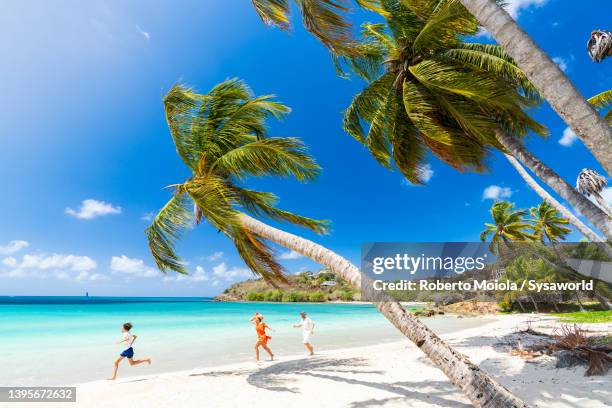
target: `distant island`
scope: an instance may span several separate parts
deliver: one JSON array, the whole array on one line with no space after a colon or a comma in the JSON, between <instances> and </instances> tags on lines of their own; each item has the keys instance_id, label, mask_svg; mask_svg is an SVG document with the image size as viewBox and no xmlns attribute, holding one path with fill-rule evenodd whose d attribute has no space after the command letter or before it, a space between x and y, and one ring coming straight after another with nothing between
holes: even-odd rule
<instances>
[{"instance_id":1,"label":"distant island","mask_svg":"<svg viewBox=\"0 0 612 408\"><path fill-rule=\"evenodd\" d=\"M318 302L341 301L360 301L360 294L341 278L326 269L315 272L307 271L287 276L289 283L279 288L275 288L262 279L251 279L234 284L228 288L220 295L214 298L215 301L227 302L236 301L295 302Z\"/></svg>"}]
</instances>

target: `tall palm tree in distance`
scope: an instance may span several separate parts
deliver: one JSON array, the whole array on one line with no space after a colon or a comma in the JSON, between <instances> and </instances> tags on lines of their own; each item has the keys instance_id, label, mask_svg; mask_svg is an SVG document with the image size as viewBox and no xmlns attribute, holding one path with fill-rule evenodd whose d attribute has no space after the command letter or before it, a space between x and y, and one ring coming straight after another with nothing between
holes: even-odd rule
<instances>
[{"instance_id":1,"label":"tall palm tree in distance","mask_svg":"<svg viewBox=\"0 0 612 408\"><path fill-rule=\"evenodd\" d=\"M557 65L518 25L499 3L494 0L460 0L463 5L477 18L480 23L516 62L521 69L539 90L553 108L584 143L605 169L608 174L612 174L612 129L586 101L570 80Z\"/></svg>"},{"instance_id":2,"label":"tall palm tree in distance","mask_svg":"<svg viewBox=\"0 0 612 408\"><path fill-rule=\"evenodd\" d=\"M543 202L537 206L530 209L530 213L532 217L534 235L543 243L547 240L552 243L554 243L564 239L571 231L571 229L565 226L570 223L568 219L561 217L555 208L546 202Z\"/></svg>"},{"instance_id":3,"label":"tall palm tree in distance","mask_svg":"<svg viewBox=\"0 0 612 408\"><path fill-rule=\"evenodd\" d=\"M575 215L536 182L533 178L513 156L505 154L505 156L511 164L523 178L532 189L546 202L552 206L564 217L569 220L569 222L589 240L596 242L606 241L585 224ZM612 255L612 248L605 246L606 250Z\"/></svg>"},{"instance_id":4,"label":"tall palm tree in distance","mask_svg":"<svg viewBox=\"0 0 612 408\"><path fill-rule=\"evenodd\" d=\"M498 201L491 206L490 211L493 223L485 223L485 228L480 235L480 239L484 242L490 239L490 248L493 253L499 253L500 248L505 244L512 242L528 242L536 240L537 236L531 232L532 226L525 218L528 213L524 210L516 210L511 202L504 201Z\"/></svg>"},{"instance_id":5,"label":"tall palm tree in distance","mask_svg":"<svg viewBox=\"0 0 612 408\"><path fill-rule=\"evenodd\" d=\"M312 259L325 266L360 290L362 279L359 269L344 258L316 243L270 226L256 218L270 218L299 225L320 233L327 231L327 222L304 217L274 207L276 197L271 193L252 190L242 185L248 176L292 176L300 180L310 180L317 175L319 168L312 158L307 155L301 142L293 138L271 138L266 135L265 120L270 116L278 118L289 111L287 107L272 100L270 96L255 97L245 84L237 80L228 80L216 86L207 94L201 95L181 85L174 86L164 99L167 122L178 154L192 173L186 181L170 186L175 190L172 198L159 212L146 231L151 252L160 270L187 273L186 268L175 250L175 241L180 238L181 231L195 223L206 220L233 242L239 255L254 273L273 283L285 282L282 266L276 260L266 240L285 247ZM374 304L387 319L422 350L477 407L527 407L524 403L465 357L451 348L396 300L384 296Z\"/></svg>"}]
</instances>

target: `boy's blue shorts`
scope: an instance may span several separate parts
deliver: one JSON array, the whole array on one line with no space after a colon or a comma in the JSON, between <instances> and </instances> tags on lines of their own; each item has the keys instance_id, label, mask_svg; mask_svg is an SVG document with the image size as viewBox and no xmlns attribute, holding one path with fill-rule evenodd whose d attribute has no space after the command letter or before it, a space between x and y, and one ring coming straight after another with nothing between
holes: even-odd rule
<instances>
[{"instance_id":1,"label":"boy's blue shorts","mask_svg":"<svg viewBox=\"0 0 612 408\"><path fill-rule=\"evenodd\" d=\"M134 354L134 351L132 347L129 348L120 353L121 356L124 357L129 358L133 358Z\"/></svg>"}]
</instances>

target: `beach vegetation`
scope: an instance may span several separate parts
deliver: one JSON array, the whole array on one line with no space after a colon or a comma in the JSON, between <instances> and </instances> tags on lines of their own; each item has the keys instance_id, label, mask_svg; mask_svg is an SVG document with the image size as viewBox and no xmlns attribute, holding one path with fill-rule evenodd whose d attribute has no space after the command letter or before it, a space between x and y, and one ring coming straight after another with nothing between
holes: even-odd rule
<instances>
[{"instance_id":1,"label":"beach vegetation","mask_svg":"<svg viewBox=\"0 0 612 408\"><path fill-rule=\"evenodd\" d=\"M586 311L566 313L560 313L552 314L555 316L560 317L562 322L567 323L612 323L612 311L607 310L605 311Z\"/></svg>"},{"instance_id":2,"label":"beach vegetation","mask_svg":"<svg viewBox=\"0 0 612 408\"><path fill-rule=\"evenodd\" d=\"M326 297L324 293L319 291L311 293L308 296L308 300L311 302L322 302L326 301Z\"/></svg>"}]
</instances>

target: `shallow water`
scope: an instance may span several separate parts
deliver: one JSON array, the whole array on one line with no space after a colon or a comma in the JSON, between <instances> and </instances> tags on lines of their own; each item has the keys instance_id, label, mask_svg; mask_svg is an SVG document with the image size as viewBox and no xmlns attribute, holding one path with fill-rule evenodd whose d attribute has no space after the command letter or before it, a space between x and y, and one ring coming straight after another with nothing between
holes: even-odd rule
<instances>
[{"instance_id":1,"label":"shallow water","mask_svg":"<svg viewBox=\"0 0 612 408\"><path fill-rule=\"evenodd\" d=\"M251 303L217 303L205 299L183 298L0 298L0 386L63 385L103 379L109 375L114 360L122 348L115 343L120 337L120 324L129 321L134 324L133 332L139 336L134 346L136 352L135 359L151 355L155 365L146 370L147 374L183 370L238 362L253 359L253 346L257 337L249 320L255 311L262 313L266 321L275 331L269 334L274 338L268 343L277 356L304 352L300 330L291 328L299 319L299 312L305 310L316 324L312 342L318 350L325 350L368 345L401 340L402 336L370 305L347 304ZM439 334L476 326L484 322L480 319L459 319L451 317L438 317L425 322ZM143 372L124 364L120 370L120 376L135 376Z\"/></svg>"}]
</instances>

